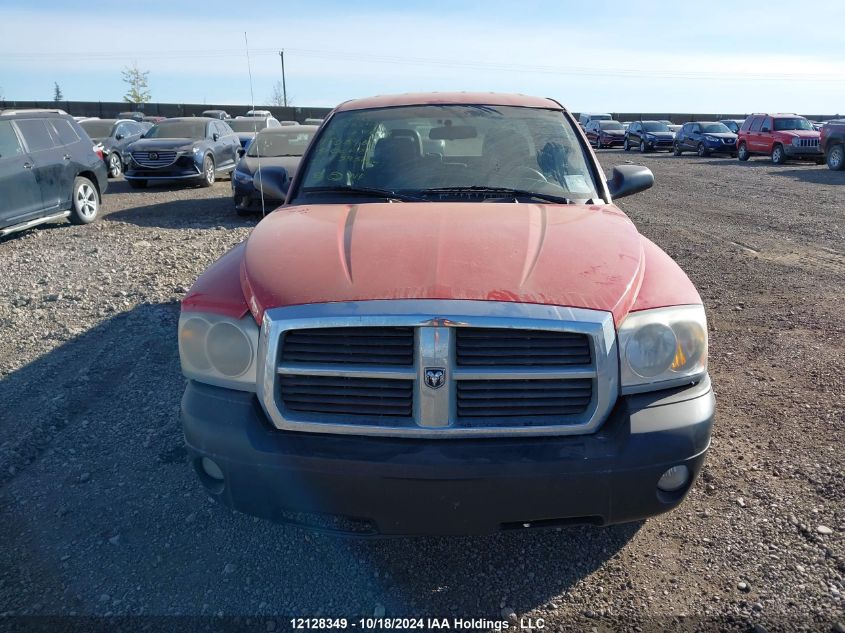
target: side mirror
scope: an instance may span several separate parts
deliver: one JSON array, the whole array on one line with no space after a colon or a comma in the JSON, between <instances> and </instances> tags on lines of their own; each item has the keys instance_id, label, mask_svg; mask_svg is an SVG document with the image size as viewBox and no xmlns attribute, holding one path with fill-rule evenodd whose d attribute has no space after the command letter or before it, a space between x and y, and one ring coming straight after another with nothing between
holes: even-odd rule
<instances>
[{"instance_id":1,"label":"side mirror","mask_svg":"<svg viewBox=\"0 0 845 633\"><path fill-rule=\"evenodd\" d=\"M634 194L650 188L654 182L654 177L651 171L647 167L632 165L623 165L614 167L611 178L607 184L612 198L616 199Z\"/></svg>"},{"instance_id":2,"label":"side mirror","mask_svg":"<svg viewBox=\"0 0 845 633\"><path fill-rule=\"evenodd\" d=\"M256 170L253 176L253 183L255 187L261 191L266 198L277 200L285 200L290 184L290 178L288 172L284 167L276 166L267 166Z\"/></svg>"},{"instance_id":3,"label":"side mirror","mask_svg":"<svg viewBox=\"0 0 845 633\"><path fill-rule=\"evenodd\" d=\"M770 132L770 130L769 128L764 126L761 130L762 133L766 133Z\"/></svg>"},{"instance_id":4,"label":"side mirror","mask_svg":"<svg viewBox=\"0 0 845 633\"><path fill-rule=\"evenodd\" d=\"M212 138L215 142L219 140L220 137L218 133L217 134L216 132L212 134Z\"/></svg>"},{"instance_id":5,"label":"side mirror","mask_svg":"<svg viewBox=\"0 0 845 633\"><path fill-rule=\"evenodd\" d=\"M236 150L237 155L240 159L241 158L245 155L246 151L242 146L239 146Z\"/></svg>"}]
</instances>

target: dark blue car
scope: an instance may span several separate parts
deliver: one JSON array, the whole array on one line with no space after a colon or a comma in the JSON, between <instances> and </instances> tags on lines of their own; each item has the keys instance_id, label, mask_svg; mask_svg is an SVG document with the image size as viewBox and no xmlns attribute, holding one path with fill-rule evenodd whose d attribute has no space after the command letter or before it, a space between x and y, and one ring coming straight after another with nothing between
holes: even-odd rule
<instances>
[{"instance_id":1,"label":"dark blue car","mask_svg":"<svg viewBox=\"0 0 845 633\"><path fill-rule=\"evenodd\" d=\"M696 152L699 156L704 157L714 154L721 154L736 157L737 147L737 135L721 122L705 121L692 121L684 124L676 134L674 144L674 155L679 156L685 151Z\"/></svg>"}]
</instances>

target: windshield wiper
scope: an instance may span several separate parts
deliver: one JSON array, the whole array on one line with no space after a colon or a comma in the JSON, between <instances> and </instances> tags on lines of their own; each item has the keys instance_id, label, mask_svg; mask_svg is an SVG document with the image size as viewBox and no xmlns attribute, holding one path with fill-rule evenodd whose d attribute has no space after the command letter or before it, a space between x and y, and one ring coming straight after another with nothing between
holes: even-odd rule
<instances>
[{"instance_id":1,"label":"windshield wiper","mask_svg":"<svg viewBox=\"0 0 845 633\"><path fill-rule=\"evenodd\" d=\"M517 198L522 197L564 204L574 204L574 202L566 197L518 189L502 187L472 186L466 186L462 187L448 187L425 189L419 192L423 194L457 193L497 194L501 196L505 196Z\"/></svg>"},{"instance_id":2,"label":"windshield wiper","mask_svg":"<svg viewBox=\"0 0 845 633\"><path fill-rule=\"evenodd\" d=\"M347 194L367 196L383 198L387 200L408 201L421 201L421 198L398 193L394 191L380 189L376 188L345 186L323 186L319 187L305 187L301 190L303 194L319 193Z\"/></svg>"}]
</instances>

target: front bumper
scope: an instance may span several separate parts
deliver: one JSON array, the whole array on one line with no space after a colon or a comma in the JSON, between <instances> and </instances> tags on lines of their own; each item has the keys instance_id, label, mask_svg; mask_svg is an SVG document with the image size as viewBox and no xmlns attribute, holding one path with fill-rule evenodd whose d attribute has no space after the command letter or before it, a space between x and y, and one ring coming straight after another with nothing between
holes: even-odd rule
<instances>
[{"instance_id":1,"label":"front bumper","mask_svg":"<svg viewBox=\"0 0 845 633\"><path fill-rule=\"evenodd\" d=\"M612 137L601 137L599 140L603 147L608 147L619 146L621 147L624 143L624 136L614 136Z\"/></svg>"},{"instance_id":2,"label":"front bumper","mask_svg":"<svg viewBox=\"0 0 845 633\"><path fill-rule=\"evenodd\" d=\"M271 426L254 394L189 382L182 401L182 422L190 459L210 495L234 510L273 520L359 535L482 534L513 528L540 527L583 522L602 525L638 520L670 510L681 502L702 465L709 443L716 404L708 377L696 385L649 394L620 397L607 420L596 433L581 436L437 440L329 435L281 431ZM693 476L685 487L675 493L662 493L655 485L667 467L685 463ZM222 482L209 477L200 466L204 456L216 462L225 477Z\"/></svg>"},{"instance_id":3,"label":"front bumper","mask_svg":"<svg viewBox=\"0 0 845 633\"><path fill-rule=\"evenodd\" d=\"M796 147L791 144L784 144L783 146L785 154L789 157L800 158L822 159L824 155L821 149L820 145L814 146L800 146Z\"/></svg>"},{"instance_id":4,"label":"front bumper","mask_svg":"<svg viewBox=\"0 0 845 633\"><path fill-rule=\"evenodd\" d=\"M128 180L184 180L201 179L204 177L201 167L192 157L186 156L179 156L174 163L164 167L145 167L135 162L130 156L124 175L124 178Z\"/></svg>"},{"instance_id":5,"label":"front bumper","mask_svg":"<svg viewBox=\"0 0 845 633\"><path fill-rule=\"evenodd\" d=\"M674 139L661 139L663 138L654 140L645 139L645 144L648 149L657 150L670 150L674 148Z\"/></svg>"}]
</instances>

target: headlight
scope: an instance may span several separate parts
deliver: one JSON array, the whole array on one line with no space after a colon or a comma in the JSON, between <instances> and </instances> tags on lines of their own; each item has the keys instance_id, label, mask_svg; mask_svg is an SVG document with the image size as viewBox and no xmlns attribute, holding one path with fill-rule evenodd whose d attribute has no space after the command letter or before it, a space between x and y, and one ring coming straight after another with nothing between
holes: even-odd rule
<instances>
[{"instance_id":1,"label":"headlight","mask_svg":"<svg viewBox=\"0 0 845 633\"><path fill-rule=\"evenodd\" d=\"M653 309L629 314L618 329L620 357L620 382L623 393L634 393L667 388L688 383L701 376L707 371L707 324L703 306L681 306L676 307Z\"/></svg>"},{"instance_id":2,"label":"headlight","mask_svg":"<svg viewBox=\"0 0 845 633\"><path fill-rule=\"evenodd\" d=\"M800 144L800 138L798 137L796 137L792 139L791 144L796 147L798 147Z\"/></svg>"},{"instance_id":3,"label":"headlight","mask_svg":"<svg viewBox=\"0 0 845 633\"><path fill-rule=\"evenodd\" d=\"M720 143L720 141L718 138L714 137L709 137L709 136L704 138L708 142L716 144Z\"/></svg>"},{"instance_id":4,"label":"headlight","mask_svg":"<svg viewBox=\"0 0 845 633\"><path fill-rule=\"evenodd\" d=\"M260 330L250 315L238 320L213 314L186 312L180 316L178 331L180 357L183 374L187 377L202 382L220 386L254 392L256 386L256 354Z\"/></svg>"},{"instance_id":5,"label":"headlight","mask_svg":"<svg viewBox=\"0 0 845 633\"><path fill-rule=\"evenodd\" d=\"M656 139L656 136L652 134L646 134L646 138L649 140L653 140L652 141Z\"/></svg>"}]
</instances>

